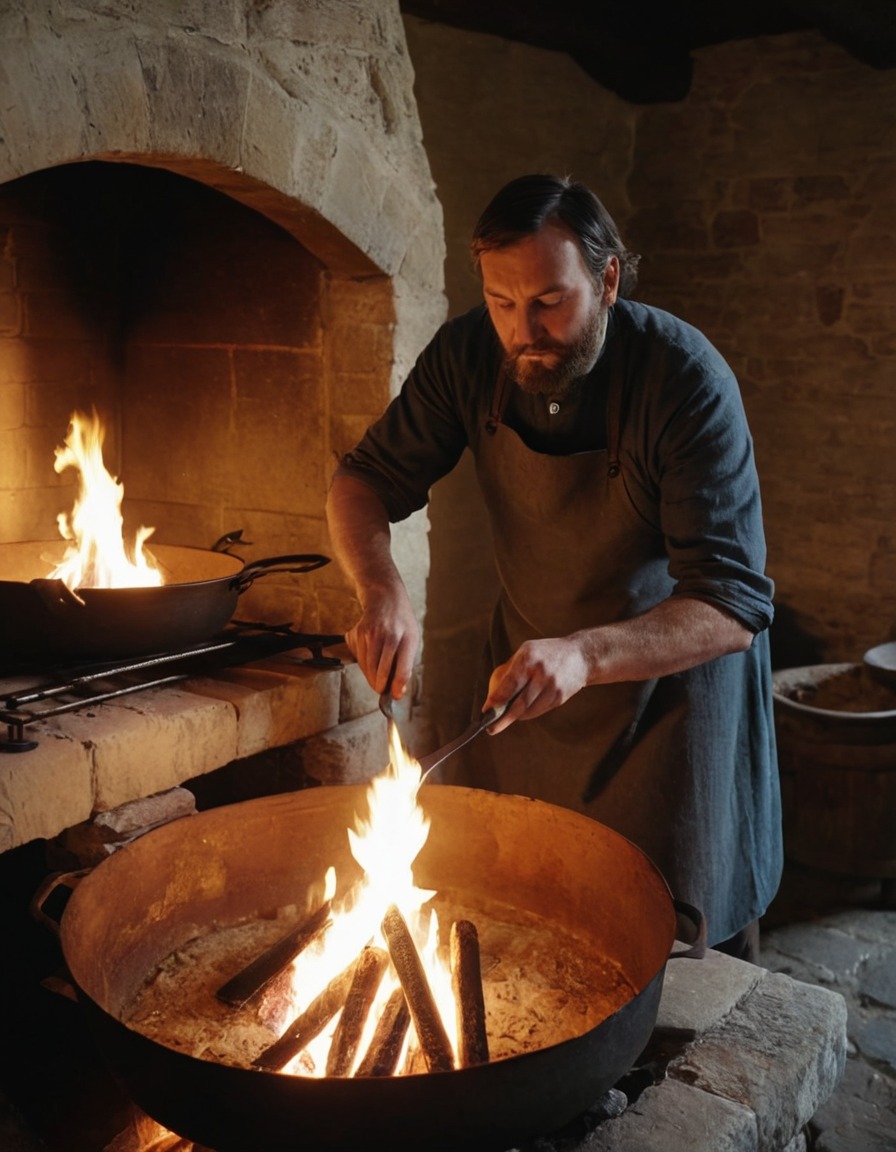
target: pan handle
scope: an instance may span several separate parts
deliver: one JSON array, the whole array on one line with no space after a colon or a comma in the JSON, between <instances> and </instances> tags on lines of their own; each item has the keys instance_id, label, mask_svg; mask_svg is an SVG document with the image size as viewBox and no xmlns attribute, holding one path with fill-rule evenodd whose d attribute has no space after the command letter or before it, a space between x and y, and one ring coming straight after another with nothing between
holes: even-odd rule
<instances>
[{"instance_id":1,"label":"pan handle","mask_svg":"<svg viewBox=\"0 0 896 1152\"><path fill-rule=\"evenodd\" d=\"M29 587L33 589L46 610L51 614L57 617L68 617L72 612L83 611L86 603L60 579L36 578L29 581Z\"/></svg>"},{"instance_id":2,"label":"pan handle","mask_svg":"<svg viewBox=\"0 0 896 1152\"><path fill-rule=\"evenodd\" d=\"M330 558L319 554L290 554L256 561L246 565L239 575L231 581L231 587L242 593L259 577L272 573L302 573L312 571L330 563Z\"/></svg>"},{"instance_id":3,"label":"pan handle","mask_svg":"<svg viewBox=\"0 0 896 1152\"><path fill-rule=\"evenodd\" d=\"M689 922L693 929L694 940L687 948L669 953L669 959L692 958L697 959L704 958L707 947L707 927L706 920L702 912L694 906L678 899L673 899L673 905L679 918Z\"/></svg>"}]
</instances>

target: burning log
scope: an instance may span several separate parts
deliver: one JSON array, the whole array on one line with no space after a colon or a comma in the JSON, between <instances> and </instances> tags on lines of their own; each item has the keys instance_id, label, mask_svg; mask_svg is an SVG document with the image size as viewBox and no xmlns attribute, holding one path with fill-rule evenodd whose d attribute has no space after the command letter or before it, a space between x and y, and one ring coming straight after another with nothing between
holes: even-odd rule
<instances>
[{"instance_id":1,"label":"burning log","mask_svg":"<svg viewBox=\"0 0 896 1152\"><path fill-rule=\"evenodd\" d=\"M367 1052L355 1072L355 1076L391 1076L395 1072L410 1022L410 1013L403 989L399 987L394 990L386 1004L376 1028Z\"/></svg>"},{"instance_id":2,"label":"burning log","mask_svg":"<svg viewBox=\"0 0 896 1152\"><path fill-rule=\"evenodd\" d=\"M389 955L382 949L369 944L362 951L358 959L340 1019L330 1045L326 1067L326 1076L347 1076L350 1072L366 1021L378 989L389 962Z\"/></svg>"},{"instance_id":3,"label":"burning log","mask_svg":"<svg viewBox=\"0 0 896 1152\"><path fill-rule=\"evenodd\" d=\"M345 1003L358 962L357 958L338 975L326 987L305 1010L287 1029L278 1040L260 1053L253 1062L254 1066L264 1071L279 1071L318 1035Z\"/></svg>"},{"instance_id":4,"label":"burning log","mask_svg":"<svg viewBox=\"0 0 896 1152\"><path fill-rule=\"evenodd\" d=\"M405 995L428 1072L453 1070L454 1062L450 1044L428 983L422 963L403 917L395 905L390 905L382 921L382 930L387 942L391 958Z\"/></svg>"},{"instance_id":5,"label":"burning log","mask_svg":"<svg viewBox=\"0 0 896 1152\"><path fill-rule=\"evenodd\" d=\"M450 935L450 966L457 1013L458 1056L460 1067L466 1067L488 1063L489 1055L481 972L478 934L475 925L465 919L452 923Z\"/></svg>"},{"instance_id":6,"label":"burning log","mask_svg":"<svg viewBox=\"0 0 896 1152\"><path fill-rule=\"evenodd\" d=\"M326 901L304 922L287 933L217 990L216 995L219 1000L235 1007L241 1007L266 986L314 940L320 936L330 924L331 901Z\"/></svg>"}]
</instances>

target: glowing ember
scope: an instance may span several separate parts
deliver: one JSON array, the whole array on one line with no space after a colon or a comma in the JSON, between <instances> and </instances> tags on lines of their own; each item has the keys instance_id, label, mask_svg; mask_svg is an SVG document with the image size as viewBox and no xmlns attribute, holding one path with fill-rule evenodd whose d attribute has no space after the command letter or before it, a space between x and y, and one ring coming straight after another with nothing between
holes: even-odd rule
<instances>
[{"instance_id":1,"label":"glowing ember","mask_svg":"<svg viewBox=\"0 0 896 1152\"><path fill-rule=\"evenodd\" d=\"M352 853L366 874L352 892L352 903L338 912L318 947L312 945L293 962L289 1018L299 1017L327 984L356 959L368 943L384 949L388 948L380 927L390 906L397 907L406 921L423 964L426 977L453 1051L457 1052L456 1010L448 963L437 955L439 944L438 918L423 906L435 893L415 886L411 866L426 841L430 824L416 801L421 778L420 765L404 750L395 724L390 722L391 762L385 772L373 780L368 791L369 814L366 820L356 817L355 829L348 832ZM321 1034L284 1067L283 1071L312 1076L324 1076L330 1044L339 1021L338 1014ZM365 1053L390 996L400 983L392 966L379 986L358 1047L359 1058ZM398 1066L407 1063L408 1051ZM413 1028L409 1034L409 1043L414 1039Z\"/></svg>"},{"instance_id":2,"label":"glowing ember","mask_svg":"<svg viewBox=\"0 0 896 1152\"><path fill-rule=\"evenodd\" d=\"M63 447L56 448L54 469L58 474L70 467L76 468L80 475L78 495L70 514L62 513L57 518L60 534L68 541L63 560L48 576L52 579L60 579L73 591L79 588L115 588L159 586L162 582L162 576L142 546L155 529L141 527L136 534L132 555L128 555L123 538L123 520L121 512L123 485L110 475L104 466L102 452L105 431L96 413L91 418L75 411L71 419L69 432Z\"/></svg>"}]
</instances>

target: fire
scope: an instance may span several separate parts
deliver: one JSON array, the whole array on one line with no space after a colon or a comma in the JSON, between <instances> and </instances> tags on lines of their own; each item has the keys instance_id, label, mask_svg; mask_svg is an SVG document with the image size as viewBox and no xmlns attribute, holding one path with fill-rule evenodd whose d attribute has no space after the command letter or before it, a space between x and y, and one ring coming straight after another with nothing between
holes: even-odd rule
<instances>
[{"instance_id":1,"label":"fire","mask_svg":"<svg viewBox=\"0 0 896 1152\"><path fill-rule=\"evenodd\" d=\"M367 793L369 810L367 820L356 815L355 828L347 830L353 856L364 870L364 876L333 920L319 947L309 947L295 960L291 976L290 1019L300 1015L327 984L357 958L368 943L387 949L381 926L388 907L397 907L407 923L422 962L429 987L454 1053L458 1047L455 1005L449 965L439 954L439 926L437 916L423 906L435 893L415 886L411 868L429 833L429 822L416 800L421 781L420 765L404 749L395 723L390 721L391 762L386 771L372 781ZM338 1014L321 1034L284 1067L282 1071L317 1077L324 1076L329 1048L339 1020ZM360 1057L367 1049L381 1014L400 980L391 966L379 987L357 1050ZM414 1040L414 1029L409 1029L409 1042Z\"/></svg>"},{"instance_id":2,"label":"fire","mask_svg":"<svg viewBox=\"0 0 896 1152\"><path fill-rule=\"evenodd\" d=\"M142 546L155 529L141 527L136 534L131 559L124 545L121 506L124 487L104 467L102 451L105 430L95 410L92 418L76 411L72 416L69 431L63 446L56 449L54 469L59 474L71 466L79 471L79 490L71 513L61 513L56 520L62 537L70 542L65 551L63 560L49 575L51 579L60 579L73 591L79 588L113 588L158 586L163 582L161 574Z\"/></svg>"}]
</instances>

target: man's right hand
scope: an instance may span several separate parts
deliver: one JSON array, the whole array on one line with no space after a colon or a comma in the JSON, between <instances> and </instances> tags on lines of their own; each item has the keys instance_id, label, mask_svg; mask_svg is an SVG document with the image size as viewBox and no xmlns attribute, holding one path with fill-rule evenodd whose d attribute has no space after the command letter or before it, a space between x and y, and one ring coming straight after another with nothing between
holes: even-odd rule
<instances>
[{"instance_id":1,"label":"man's right hand","mask_svg":"<svg viewBox=\"0 0 896 1152\"><path fill-rule=\"evenodd\" d=\"M389 589L363 590L361 594L363 609L360 619L346 634L346 641L371 687L379 694L389 691L396 700L403 695L411 678L420 640L419 625L403 582L399 578Z\"/></svg>"},{"instance_id":2,"label":"man's right hand","mask_svg":"<svg viewBox=\"0 0 896 1152\"><path fill-rule=\"evenodd\" d=\"M331 541L340 565L352 581L362 609L361 617L346 634L346 641L370 685L380 695L388 689L396 700L402 695L410 681L420 642L420 629L404 583L392 558L390 526L386 509L378 495L369 487L354 477L337 475L332 482L327 502L327 516Z\"/></svg>"}]
</instances>

